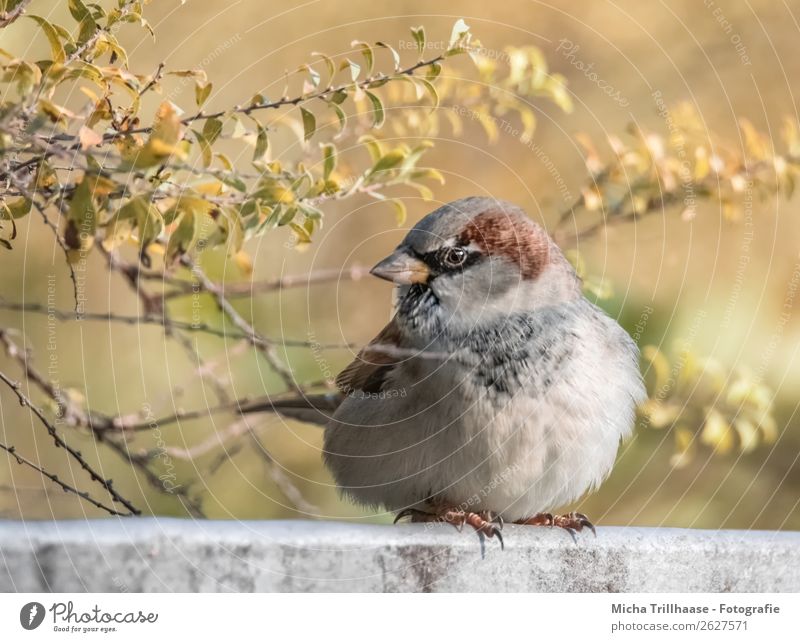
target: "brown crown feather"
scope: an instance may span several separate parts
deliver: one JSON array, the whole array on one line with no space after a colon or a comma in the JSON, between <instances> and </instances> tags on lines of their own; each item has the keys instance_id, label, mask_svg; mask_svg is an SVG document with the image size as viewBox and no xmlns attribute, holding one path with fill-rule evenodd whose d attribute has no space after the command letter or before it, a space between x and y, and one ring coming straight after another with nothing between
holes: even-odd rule
<instances>
[{"instance_id":1,"label":"brown crown feather","mask_svg":"<svg viewBox=\"0 0 800 642\"><path fill-rule=\"evenodd\" d=\"M459 238L459 242L466 245L474 242L488 254L494 256L503 256L517 265L523 278L532 280L538 277L548 264L550 240L544 230L526 218L497 209L484 212L471 219Z\"/></svg>"}]
</instances>

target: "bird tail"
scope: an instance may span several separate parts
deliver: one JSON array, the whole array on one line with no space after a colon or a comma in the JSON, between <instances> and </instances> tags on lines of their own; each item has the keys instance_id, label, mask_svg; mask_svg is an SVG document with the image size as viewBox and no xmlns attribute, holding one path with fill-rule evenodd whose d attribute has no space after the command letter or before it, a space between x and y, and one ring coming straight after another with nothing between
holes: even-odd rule
<instances>
[{"instance_id":1,"label":"bird tail","mask_svg":"<svg viewBox=\"0 0 800 642\"><path fill-rule=\"evenodd\" d=\"M247 414L263 412L273 412L284 417L322 426L326 425L330 420L331 416L341 402L341 393L328 393L328 394L308 396L288 399L272 400L267 398L256 400L239 407L239 414Z\"/></svg>"}]
</instances>

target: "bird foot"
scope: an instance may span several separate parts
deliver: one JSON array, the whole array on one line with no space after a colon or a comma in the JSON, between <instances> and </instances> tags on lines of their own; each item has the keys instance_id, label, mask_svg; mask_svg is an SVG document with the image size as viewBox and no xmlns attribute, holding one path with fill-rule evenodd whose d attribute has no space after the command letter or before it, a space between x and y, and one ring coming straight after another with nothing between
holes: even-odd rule
<instances>
[{"instance_id":1,"label":"bird foot","mask_svg":"<svg viewBox=\"0 0 800 642\"><path fill-rule=\"evenodd\" d=\"M501 533L503 526L503 521L501 516L490 511L470 512L453 508L443 508L433 513L429 513L421 510L409 508L398 513L394 521L396 523L405 517L410 517L412 523L430 523L434 522L451 524L461 531L466 523L480 535L491 538L496 536L503 550L504 542Z\"/></svg>"},{"instance_id":2,"label":"bird foot","mask_svg":"<svg viewBox=\"0 0 800 642\"><path fill-rule=\"evenodd\" d=\"M529 518L516 521L515 524L539 526L539 525L560 527L565 530L572 536L573 540L577 542L576 534L587 527L596 537L596 529L586 516L581 513L576 512L572 512L565 515L553 515L549 513L539 513Z\"/></svg>"}]
</instances>

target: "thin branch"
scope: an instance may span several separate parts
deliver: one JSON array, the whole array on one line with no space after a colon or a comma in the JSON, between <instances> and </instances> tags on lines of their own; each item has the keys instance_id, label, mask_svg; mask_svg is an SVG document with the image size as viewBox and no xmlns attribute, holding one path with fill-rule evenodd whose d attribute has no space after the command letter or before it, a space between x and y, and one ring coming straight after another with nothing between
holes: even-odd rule
<instances>
[{"instance_id":1,"label":"thin branch","mask_svg":"<svg viewBox=\"0 0 800 642\"><path fill-rule=\"evenodd\" d=\"M79 291L76 274L73 266L69 259L69 250L59 232L56 224L52 223L46 213L45 209L24 186L16 180L13 173L8 174L10 181L23 197L31 203L40 214L45 224L52 230L54 237L64 254L65 260L69 273L73 288L73 295L75 304L74 315L80 315Z\"/></svg>"},{"instance_id":2,"label":"thin branch","mask_svg":"<svg viewBox=\"0 0 800 642\"><path fill-rule=\"evenodd\" d=\"M272 480L284 495L298 510L308 514L315 514L319 512L319 508L305 500L301 492L282 468L279 467L272 456L252 430L250 429L249 434L254 444L254 449L263 461L268 474Z\"/></svg>"},{"instance_id":3,"label":"thin branch","mask_svg":"<svg viewBox=\"0 0 800 642\"><path fill-rule=\"evenodd\" d=\"M231 109L208 113L200 111L195 114L185 118L181 122L185 127L199 120L215 119L224 117L234 113L249 115L253 112L272 109L278 109L285 106L297 106L318 99L324 99L338 92L351 90L354 85L361 89L367 89L374 84L381 83L392 77L380 73L355 83L351 82L329 87L320 91L291 98L285 97L275 101L253 104L246 106L237 106ZM412 75L418 70L434 65L446 59L443 54L431 59L420 61L413 65L394 74L395 76ZM119 137L136 134L150 133L152 129L151 125L121 132L114 132L103 136L104 142L112 141Z\"/></svg>"},{"instance_id":4,"label":"thin branch","mask_svg":"<svg viewBox=\"0 0 800 642\"><path fill-rule=\"evenodd\" d=\"M9 455L15 459L18 464L27 466L37 471L44 477L50 480L61 488L64 492L76 495L83 500L103 510L112 515L119 516L129 516L129 513L121 513L106 505L92 497L88 492L82 491L61 480L58 476L45 470L45 469L18 453L15 447L0 443L0 449L6 451Z\"/></svg>"},{"instance_id":5,"label":"thin branch","mask_svg":"<svg viewBox=\"0 0 800 642\"><path fill-rule=\"evenodd\" d=\"M268 341L262 336L242 317L225 296L224 289L211 280L197 263L184 254L181 258L181 263L190 270L199 283L202 289L212 295L218 306L237 328L245 334L245 338L262 353L272 368L283 380L287 387L298 394L302 392L288 368L284 365L275 353L274 344Z\"/></svg>"},{"instance_id":6,"label":"thin branch","mask_svg":"<svg viewBox=\"0 0 800 642\"><path fill-rule=\"evenodd\" d=\"M133 467L137 468L142 473L153 488L160 492L176 497L190 515L199 518L205 517L204 513L199 502L189 496L188 488L180 484L172 484L169 489L165 480L149 467L145 460L130 453L126 444L121 443L114 439L104 439L100 437L102 441Z\"/></svg>"},{"instance_id":7,"label":"thin branch","mask_svg":"<svg viewBox=\"0 0 800 642\"><path fill-rule=\"evenodd\" d=\"M52 308L38 303L26 303L10 302L0 298L0 309L46 315L51 316L60 321L103 321L131 325L154 325L169 329L174 329L207 334L226 339L243 340L259 347L282 345L289 347L325 349L353 349L355 344L343 343L319 343L301 340L289 339L275 339L243 332L234 332L221 328L213 327L206 323L198 323L174 320L164 316L151 315L145 316L116 314L109 312L83 312L80 318L76 318L74 313L59 309Z\"/></svg>"},{"instance_id":8,"label":"thin branch","mask_svg":"<svg viewBox=\"0 0 800 642\"><path fill-rule=\"evenodd\" d=\"M225 297L229 299L248 297L258 294L267 293L298 287L324 284L346 280L357 281L369 274L369 269L358 265L342 269L337 268L320 270L301 275L286 275L273 279L248 283L227 283L223 285ZM187 284L184 290L179 289L165 294L164 299L171 299L186 296L194 292L191 282L183 281Z\"/></svg>"},{"instance_id":9,"label":"thin branch","mask_svg":"<svg viewBox=\"0 0 800 642\"><path fill-rule=\"evenodd\" d=\"M128 500L121 495L114 489L112 480L103 477L85 460L80 452L68 445L66 441L59 435L54 425L47 419L42 410L35 405L20 389L20 384L12 380L0 371L0 379L15 393L22 407L28 407L32 411L47 430L57 447L64 448L69 455L87 472L92 480L98 483L107 491L114 501L120 503L134 515L139 515L140 511Z\"/></svg>"},{"instance_id":10,"label":"thin branch","mask_svg":"<svg viewBox=\"0 0 800 642\"><path fill-rule=\"evenodd\" d=\"M169 320L168 325L165 330L169 337L173 338L185 352L188 359L194 367L195 374L202 380L207 381L212 387L219 403L225 403L230 401L230 397L222 379L216 376L203 358L198 347L196 338L191 338L184 333L175 329L173 320Z\"/></svg>"},{"instance_id":11,"label":"thin branch","mask_svg":"<svg viewBox=\"0 0 800 642\"><path fill-rule=\"evenodd\" d=\"M315 99L324 99L340 91L346 91L355 85L361 89L365 89L376 83L381 83L390 77L382 73L355 83L348 83L330 87L321 91L292 98L282 98L277 101L249 105L244 107L240 106L207 114L201 111L182 120L182 125L187 126L196 121L223 117L233 113L240 113L248 115L255 111L271 109L278 109L285 106L295 106L309 102ZM48 140L69 141L75 141L68 148L53 146L42 154L26 161L13 168L11 172L17 172L45 160L51 156L80 150L80 144L75 134L62 134L53 136ZM152 132L153 125L103 135L103 142L108 143L122 137L137 134L146 134ZM413 75L417 70L431 66L444 60L444 54L431 59L421 61L403 70L396 72L396 76ZM94 37L99 36L99 32Z\"/></svg>"},{"instance_id":12,"label":"thin branch","mask_svg":"<svg viewBox=\"0 0 800 642\"><path fill-rule=\"evenodd\" d=\"M96 31L81 45L67 57L65 64L79 60L84 53L95 45L100 36L109 33L111 27L101 26L98 25ZM137 2L137 0L128 0L118 8L119 18L114 24L121 22L132 10Z\"/></svg>"},{"instance_id":13,"label":"thin branch","mask_svg":"<svg viewBox=\"0 0 800 642\"><path fill-rule=\"evenodd\" d=\"M31 0L19 0L18 4L11 10L0 13L0 28L4 28L11 24L23 14L28 4L30 4Z\"/></svg>"},{"instance_id":14,"label":"thin branch","mask_svg":"<svg viewBox=\"0 0 800 642\"><path fill-rule=\"evenodd\" d=\"M192 461L210 452L216 448L223 445L229 440L241 436L251 430L247 418L241 416L238 420L233 422L225 429L221 431L216 431L210 436L204 440L190 447L167 447L160 449L145 451L141 452L139 456L149 459L153 459L164 453L175 458L186 461Z\"/></svg>"}]
</instances>

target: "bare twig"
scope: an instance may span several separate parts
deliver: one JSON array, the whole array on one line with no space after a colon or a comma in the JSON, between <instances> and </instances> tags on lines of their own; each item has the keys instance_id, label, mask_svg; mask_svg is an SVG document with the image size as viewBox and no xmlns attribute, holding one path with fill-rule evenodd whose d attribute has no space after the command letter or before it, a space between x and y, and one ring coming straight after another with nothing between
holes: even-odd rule
<instances>
[{"instance_id":1,"label":"bare twig","mask_svg":"<svg viewBox=\"0 0 800 642\"><path fill-rule=\"evenodd\" d=\"M287 387L297 393L301 393L301 389L298 385L289 369L284 365L275 353L275 346L258 333L237 311L226 297L223 288L211 280L197 263L185 255L181 259L181 263L190 270L199 283L202 289L212 295L218 306L237 328L245 334L245 338L255 347L259 349L275 372L282 378Z\"/></svg>"},{"instance_id":2,"label":"bare twig","mask_svg":"<svg viewBox=\"0 0 800 642\"><path fill-rule=\"evenodd\" d=\"M369 274L369 269L358 265L347 268L324 269L301 275L286 275L273 279L248 283L224 284L224 293L226 298L230 299L248 297L257 294L268 293L298 287L315 285L348 280L357 281ZM164 294L164 300L186 296L193 292L190 282L183 281L189 287Z\"/></svg>"},{"instance_id":3,"label":"bare twig","mask_svg":"<svg viewBox=\"0 0 800 642\"><path fill-rule=\"evenodd\" d=\"M25 187L10 172L9 177L11 183L32 205L40 214L44 222L52 231L55 239L64 254L65 260L69 273L73 288L73 294L75 306L74 315L80 315L79 291L76 274L73 266L69 259L69 251L64 240L61 236L56 225L48 217L45 209Z\"/></svg>"},{"instance_id":4,"label":"bare twig","mask_svg":"<svg viewBox=\"0 0 800 642\"><path fill-rule=\"evenodd\" d=\"M121 513L97 500L91 496L88 492L80 491L76 488L60 479L58 476L45 470L45 469L18 453L15 447L0 443L0 449L6 451L9 455L15 459L18 464L27 466L37 471L44 477L50 480L61 488L65 492L74 494L83 500L103 510L112 515L123 516L129 516L129 513Z\"/></svg>"},{"instance_id":5,"label":"bare twig","mask_svg":"<svg viewBox=\"0 0 800 642\"><path fill-rule=\"evenodd\" d=\"M126 444L113 439L100 439L105 443L129 464L139 470L155 490L175 497L181 503L190 515L200 518L205 516L199 502L189 496L188 488L180 484L167 484L165 480L149 467L145 459L131 454Z\"/></svg>"},{"instance_id":6,"label":"bare twig","mask_svg":"<svg viewBox=\"0 0 800 642\"><path fill-rule=\"evenodd\" d=\"M234 113L249 115L253 112L281 108L285 106L296 106L316 100L321 100L340 92L351 90L355 84L359 89L369 89L372 85L384 83L390 77L380 73L355 83L351 82L329 87L323 90L291 98L285 97L278 100L252 104L245 106L237 106L231 109L208 113L200 111L195 114L185 118L181 121L183 125L187 126L199 120L215 119L224 117ZM410 76L421 69L433 66L446 58L443 54L430 59L420 61L403 70L398 71L393 75L400 76L406 75ZM105 142L111 141L122 136L152 132L152 125L126 131L110 133L103 136Z\"/></svg>"},{"instance_id":7,"label":"bare twig","mask_svg":"<svg viewBox=\"0 0 800 642\"><path fill-rule=\"evenodd\" d=\"M319 512L319 509L304 498L301 492L280 466L278 466L271 454L264 446L252 430L250 430L249 434L254 444L254 449L264 462L266 471L272 480L288 500L300 511L309 514L315 514Z\"/></svg>"},{"instance_id":8,"label":"bare twig","mask_svg":"<svg viewBox=\"0 0 800 642\"><path fill-rule=\"evenodd\" d=\"M61 309L56 309L37 303L22 303L6 301L0 297L0 309L46 315L50 316L60 321L103 321L112 322L128 325L154 325L166 328L206 334L227 339L248 341L248 343L269 346L283 345L289 347L313 347L317 349L352 349L355 345L344 343L319 343L301 340L268 338L261 335L254 336L243 332L235 332L221 328L217 328L204 323L198 323L173 320L162 315L151 315L145 316L116 314L109 312L83 312L80 318L76 318L74 314Z\"/></svg>"},{"instance_id":9,"label":"bare twig","mask_svg":"<svg viewBox=\"0 0 800 642\"><path fill-rule=\"evenodd\" d=\"M140 511L128 500L118 493L113 486L113 481L102 476L85 460L80 452L68 445L66 441L59 435L54 425L50 422L41 409L34 405L30 399L21 391L19 383L12 380L0 371L0 378L14 393L22 406L30 408L45 428L57 447L63 448L89 475L91 479L101 485L115 501L123 505L131 514L139 515Z\"/></svg>"}]
</instances>

